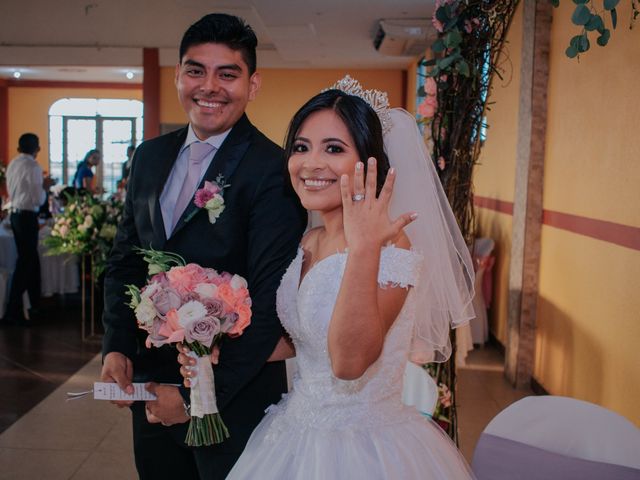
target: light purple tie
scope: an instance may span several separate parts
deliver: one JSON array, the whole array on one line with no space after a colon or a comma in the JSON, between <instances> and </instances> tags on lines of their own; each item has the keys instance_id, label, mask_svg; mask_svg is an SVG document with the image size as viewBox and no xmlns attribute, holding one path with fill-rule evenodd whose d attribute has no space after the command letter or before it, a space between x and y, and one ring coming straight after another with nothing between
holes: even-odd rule
<instances>
[{"instance_id":1,"label":"light purple tie","mask_svg":"<svg viewBox=\"0 0 640 480\"><path fill-rule=\"evenodd\" d=\"M178 197L175 204L172 221L172 230L174 229L180 218L190 202L193 198L201 176L201 165L203 160L216 148L210 144L205 142L194 142L189 147L189 159L187 172Z\"/></svg>"}]
</instances>

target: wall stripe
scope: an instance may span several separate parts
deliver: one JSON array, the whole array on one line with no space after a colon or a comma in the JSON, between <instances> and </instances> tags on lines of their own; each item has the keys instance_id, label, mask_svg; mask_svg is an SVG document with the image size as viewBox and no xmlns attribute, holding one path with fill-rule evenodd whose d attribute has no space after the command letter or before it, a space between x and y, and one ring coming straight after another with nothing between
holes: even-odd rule
<instances>
[{"instance_id":1,"label":"wall stripe","mask_svg":"<svg viewBox=\"0 0 640 480\"><path fill-rule=\"evenodd\" d=\"M34 88L85 88L124 89L128 90L137 89L142 89L142 83L129 83L107 82L93 82L71 81L60 81L38 80L8 80L8 86L11 87Z\"/></svg>"},{"instance_id":2,"label":"wall stripe","mask_svg":"<svg viewBox=\"0 0 640 480\"><path fill-rule=\"evenodd\" d=\"M582 216L547 210L543 210L543 224L552 227L589 237L635 250L640 251L640 227L636 227ZM475 206L511 215L513 211L513 202L504 201L475 195L474 200Z\"/></svg>"},{"instance_id":3,"label":"wall stripe","mask_svg":"<svg viewBox=\"0 0 640 480\"><path fill-rule=\"evenodd\" d=\"M509 215L513 215L514 207L513 202L503 201L502 200L474 195L474 205L479 207L488 209L492 210Z\"/></svg>"}]
</instances>

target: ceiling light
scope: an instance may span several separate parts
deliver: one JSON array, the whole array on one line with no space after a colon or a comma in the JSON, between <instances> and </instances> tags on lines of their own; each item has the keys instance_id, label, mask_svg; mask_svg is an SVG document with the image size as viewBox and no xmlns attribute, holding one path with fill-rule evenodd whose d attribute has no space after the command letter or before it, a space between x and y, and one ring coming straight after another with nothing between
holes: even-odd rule
<instances>
[{"instance_id":1,"label":"ceiling light","mask_svg":"<svg viewBox=\"0 0 640 480\"><path fill-rule=\"evenodd\" d=\"M127 71L126 74L126 78L130 80L133 79L134 75L135 74L131 71Z\"/></svg>"},{"instance_id":2,"label":"ceiling light","mask_svg":"<svg viewBox=\"0 0 640 480\"><path fill-rule=\"evenodd\" d=\"M21 72L17 71L13 72L13 77L17 79L19 79L21 76Z\"/></svg>"}]
</instances>

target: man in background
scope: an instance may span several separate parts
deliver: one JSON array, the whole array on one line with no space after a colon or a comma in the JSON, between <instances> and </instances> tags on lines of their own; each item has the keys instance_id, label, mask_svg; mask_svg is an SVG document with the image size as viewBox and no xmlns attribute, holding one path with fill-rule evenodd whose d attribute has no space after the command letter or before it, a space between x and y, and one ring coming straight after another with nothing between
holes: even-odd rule
<instances>
[{"instance_id":1,"label":"man in background","mask_svg":"<svg viewBox=\"0 0 640 480\"><path fill-rule=\"evenodd\" d=\"M40 265L38 253L38 213L46 198L46 190L51 186L52 181L49 177L43 178L43 172L36 159L37 155L40 150L38 137L32 133L25 133L19 139L18 156L11 161L7 170L7 187L10 200L10 220L17 249L17 261L11 284L10 295L4 322L26 325L24 316L23 293L27 290L31 305L35 311L40 298ZM28 317L33 318L33 311Z\"/></svg>"}]
</instances>

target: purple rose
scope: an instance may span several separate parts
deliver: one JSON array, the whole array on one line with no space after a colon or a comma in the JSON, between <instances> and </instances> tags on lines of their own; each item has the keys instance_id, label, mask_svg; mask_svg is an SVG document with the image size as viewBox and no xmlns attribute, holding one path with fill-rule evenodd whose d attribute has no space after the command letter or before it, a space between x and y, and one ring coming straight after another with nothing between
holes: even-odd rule
<instances>
[{"instance_id":1,"label":"purple rose","mask_svg":"<svg viewBox=\"0 0 640 480\"><path fill-rule=\"evenodd\" d=\"M211 299L203 299L202 301L207 311L207 315L219 318L221 317L224 311L224 306L222 302L217 300Z\"/></svg>"},{"instance_id":2,"label":"purple rose","mask_svg":"<svg viewBox=\"0 0 640 480\"><path fill-rule=\"evenodd\" d=\"M169 310L173 309L177 309L181 306L182 302L181 298L177 291L169 287L161 289L150 297L157 311L162 315L166 315Z\"/></svg>"},{"instance_id":3,"label":"purple rose","mask_svg":"<svg viewBox=\"0 0 640 480\"><path fill-rule=\"evenodd\" d=\"M217 317L207 316L203 318L195 320L185 327L185 340L190 343L197 341L201 344L207 347L211 347L212 344L215 337L220 331L220 321Z\"/></svg>"},{"instance_id":4,"label":"purple rose","mask_svg":"<svg viewBox=\"0 0 640 480\"><path fill-rule=\"evenodd\" d=\"M230 331L232 329L239 317L238 313L233 312L228 314L223 318L223 319L221 327L221 331L222 333L226 333Z\"/></svg>"}]
</instances>

